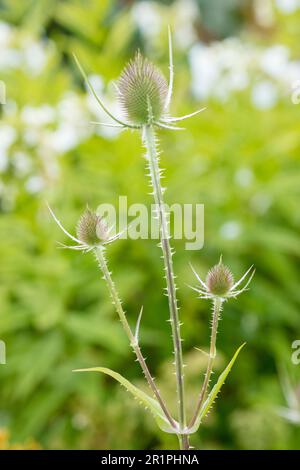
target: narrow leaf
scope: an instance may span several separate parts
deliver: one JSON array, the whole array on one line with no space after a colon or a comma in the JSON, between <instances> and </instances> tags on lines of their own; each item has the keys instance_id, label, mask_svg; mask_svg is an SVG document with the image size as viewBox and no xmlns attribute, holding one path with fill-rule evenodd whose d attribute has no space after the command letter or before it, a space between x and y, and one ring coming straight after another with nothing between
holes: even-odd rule
<instances>
[{"instance_id":1,"label":"narrow leaf","mask_svg":"<svg viewBox=\"0 0 300 470\"><path fill-rule=\"evenodd\" d=\"M243 343L237 350L228 365L220 375L217 381L206 400L200 409L194 425L189 429L189 434L195 433L198 429L204 417L205 417L212 406L215 400L231 369L241 350L245 345L247 343Z\"/></svg>"},{"instance_id":2,"label":"narrow leaf","mask_svg":"<svg viewBox=\"0 0 300 470\"><path fill-rule=\"evenodd\" d=\"M145 407L149 409L153 416L159 428L165 432L170 433L176 433L175 429L171 427L169 422L165 416L158 402L147 394L138 388L118 373L110 369L102 367L93 367L95 368L81 369L74 370L74 372L83 372L94 371L103 373L110 376L119 382L128 391Z\"/></svg>"}]
</instances>

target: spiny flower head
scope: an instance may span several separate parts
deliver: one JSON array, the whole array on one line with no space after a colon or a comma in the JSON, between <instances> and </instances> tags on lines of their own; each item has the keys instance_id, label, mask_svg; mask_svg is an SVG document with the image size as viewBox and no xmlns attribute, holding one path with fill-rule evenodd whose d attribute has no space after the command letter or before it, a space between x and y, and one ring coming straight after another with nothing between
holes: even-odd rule
<instances>
[{"instance_id":1,"label":"spiny flower head","mask_svg":"<svg viewBox=\"0 0 300 470\"><path fill-rule=\"evenodd\" d=\"M192 289L199 293L200 298L211 299L213 300L217 298L222 299L222 301L226 300L230 298L235 298L247 289L254 275L255 271L252 266L249 268L239 280L235 282L232 274L229 268L222 263L222 258L221 256L219 263L212 267L208 273L205 282L204 282L191 265L192 269L199 283L198 287L192 287ZM243 286L242 287L243 281L245 281Z\"/></svg>"},{"instance_id":2,"label":"spiny flower head","mask_svg":"<svg viewBox=\"0 0 300 470\"><path fill-rule=\"evenodd\" d=\"M158 68L147 59L142 56L140 52L137 52L134 59L126 66L118 82L119 99L124 112L131 124L138 125L144 125L157 122L163 117L165 109L165 105L168 92L168 84L164 77Z\"/></svg>"},{"instance_id":3,"label":"spiny flower head","mask_svg":"<svg viewBox=\"0 0 300 470\"><path fill-rule=\"evenodd\" d=\"M216 296L225 297L228 293L234 284L234 279L230 269L221 262L210 269L207 275L205 284L206 282L207 289L211 294Z\"/></svg>"},{"instance_id":4,"label":"spiny flower head","mask_svg":"<svg viewBox=\"0 0 300 470\"><path fill-rule=\"evenodd\" d=\"M97 213L88 208L85 211L80 218L77 225L77 237L68 232L49 206L48 206L50 213L57 224L60 228L72 241L76 243L75 245L65 245L60 243L61 247L79 251L88 252L98 248L102 248L120 238L127 230L127 228L116 234L111 236L110 233L113 227L109 229L104 218L99 216Z\"/></svg>"},{"instance_id":5,"label":"spiny flower head","mask_svg":"<svg viewBox=\"0 0 300 470\"><path fill-rule=\"evenodd\" d=\"M84 245L91 246L96 246L102 243L107 241L109 237L108 228L106 223L104 219L98 215L93 211L91 209L87 208L80 218L77 225L77 237Z\"/></svg>"},{"instance_id":6,"label":"spiny flower head","mask_svg":"<svg viewBox=\"0 0 300 470\"><path fill-rule=\"evenodd\" d=\"M158 68L147 59L145 59L138 51L135 57L125 68L118 81L117 86L120 103L126 116L125 121L112 113L97 94L83 68L75 55L74 56L75 61L89 89L102 109L114 122L110 123L94 122L94 124L123 129L142 129L144 126L149 125L172 130L179 130L184 129L175 124L196 115L203 111L205 108L200 109L184 116L176 117L172 117L168 115L169 107L173 91L174 74L173 69L173 57L171 32L169 28L169 78L168 83Z\"/></svg>"}]
</instances>

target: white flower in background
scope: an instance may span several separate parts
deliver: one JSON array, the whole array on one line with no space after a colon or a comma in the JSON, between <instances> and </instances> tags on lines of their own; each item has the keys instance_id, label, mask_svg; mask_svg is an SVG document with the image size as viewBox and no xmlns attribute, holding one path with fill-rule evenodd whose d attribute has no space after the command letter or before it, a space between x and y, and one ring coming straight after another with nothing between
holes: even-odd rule
<instances>
[{"instance_id":1,"label":"white flower in background","mask_svg":"<svg viewBox=\"0 0 300 470\"><path fill-rule=\"evenodd\" d=\"M3 152L0 152L0 173L5 171L7 169L8 161L8 157L6 153L6 152L1 151Z\"/></svg>"},{"instance_id":2,"label":"white flower in background","mask_svg":"<svg viewBox=\"0 0 300 470\"><path fill-rule=\"evenodd\" d=\"M50 147L55 153L60 154L66 153L78 145L80 141L77 129L74 126L67 123L66 124L62 123L57 129L49 134L49 138L48 142Z\"/></svg>"},{"instance_id":3,"label":"white flower in background","mask_svg":"<svg viewBox=\"0 0 300 470\"><path fill-rule=\"evenodd\" d=\"M260 67L268 76L274 80L274 84L281 88L284 94L288 94L294 81L300 77L300 61L296 61L290 60L290 53L289 49L285 46L281 45L276 45L269 48L262 52L260 60Z\"/></svg>"},{"instance_id":4,"label":"white flower in background","mask_svg":"<svg viewBox=\"0 0 300 470\"><path fill-rule=\"evenodd\" d=\"M28 73L32 75L38 75L42 71L46 64L48 59L48 56L45 43L29 40L22 45L23 49L23 57L24 63Z\"/></svg>"},{"instance_id":5,"label":"white flower in background","mask_svg":"<svg viewBox=\"0 0 300 470\"><path fill-rule=\"evenodd\" d=\"M298 104L300 100L296 98L299 96L300 70L300 61L293 61L288 64L286 68L285 75L285 79L284 88L285 94L290 96L291 95L292 102ZM296 87L296 95L293 94L293 90L294 92Z\"/></svg>"},{"instance_id":6,"label":"white flower in background","mask_svg":"<svg viewBox=\"0 0 300 470\"><path fill-rule=\"evenodd\" d=\"M86 117L84 112L84 108L82 104L81 98L74 92L67 92L62 98L59 102L57 106L58 122L63 123L68 123L73 124L77 126L81 126L86 123Z\"/></svg>"},{"instance_id":7,"label":"white flower in background","mask_svg":"<svg viewBox=\"0 0 300 470\"><path fill-rule=\"evenodd\" d=\"M300 80L296 80L292 82L291 91L291 99L292 103L297 105L298 104L300 103Z\"/></svg>"},{"instance_id":8,"label":"white flower in background","mask_svg":"<svg viewBox=\"0 0 300 470\"><path fill-rule=\"evenodd\" d=\"M161 28L161 17L158 5L153 2L145 1L141 1L133 5L131 9L131 13L133 21L140 30L145 37L150 39L155 36L160 32Z\"/></svg>"},{"instance_id":9,"label":"white flower in background","mask_svg":"<svg viewBox=\"0 0 300 470\"><path fill-rule=\"evenodd\" d=\"M284 73L289 62L289 57L290 53L289 49L285 46L281 45L275 45L270 47L263 51L260 60L260 66L263 71L268 74L272 77L276 79L282 79Z\"/></svg>"},{"instance_id":10,"label":"white flower in background","mask_svg":"<svg viewBox=\"0 0 300 470\"><path fill-rule=\"evenodd\" d=\"M286 80L291 84L293 84L293 82L299 80L300 78L300 62L299 60L297 61L290 62L287 66L286 71L285 77L286 75Z\"/></svg>"},{"instance_id":11,"label":"white flower in background","mask_svg":"<svg viewBox=\"0 0 300 470\"><path fill-rule=\"evenodd\" d=\"M240 223L236 221L228 221L221 226L220 230L220 234L222 238L228 240L232 240L237 239L240 235L242 231Z\"/></svg>"},{"instance_id":12,"label":"white flower in background","mask_svg":"<svg viewBox=\"0 0 300 470\"><path fill-rule=\"evenodd\" d=\"M296 10L300 8L300 1L298 0L275 0L277 7L282 13L289 14L294 13Z\"/></svg>"},{"instance_id":13,"label":"white flower in background","mask_svg":"<svg viewBox=\"0 0 300 470\"><path fill-rule=\"evenodd\" d=\"M213 97L220 101L226 101L232 93L246 89L253 78L259 76L261 81L255 84L252 90L252 103L259 109L270 109L275 105L280 95L287 96L290 92L292 85L300 76L300 61L290 60L290 50L284 45L277 45L264 49L248 45L240 40L233 38L207 45L198 42L191 48L189 56L192 78L192 92L197 99L208 99Z\"/></svg>"},{"instance_id":14,"label":"white flower in background","mask_svg":"<svg viewBox=\"0 0 300 470\"><path fill-rule=\"evenodd\" d=\"M189 57L192 75L192 90L194 95L199 99L205 99L212 95L215 89L218 85L218 79L220 75L220 65L216 60L213 48L208 47L200 43L196 43L190 50Z\"/></svg>"},{"instance_id":15,"label":"white flower in background","mask_svg":"<svg viewBox=\"0 0 300 470\"><path fill-rule=\"evenodd\" d=\"M276 104L278 100L278 92L276 86L270 81L265 80L258 83L254 85L252 92L252 102L257 109L264 110L272 109Z\"/></svg>"},{"instance_id":16,"label":"white flower in background","mask_svg":"<svg viewBox=\"0 0 300 470\"><path fill-rule=\"evenodd\" d=\"M18 30L5 23L1 22L0 25L0 47L1 51L0 58L0 69L16 69L21 68L31 75L38 75L42 71L48 60L48 54L49 42L36 41L29 37L20 34Z\"/></svg>"},{"instance_id":17,"label":"white flower in background","mask_svg":"<svg viewBox=\"0 0 300 470\"><path fill-rule=\"evenodd\" d=\"M31 171L32 167L32 161L30 156L28 153L21 151L17 151L13 153L12 158L13 163L16 175L19 177L23 177L29 173Z\"/></svg>"},{"instance_id":18,"label":"white flower in background","mask_svg":"<svg viewBox=\"0 0 300 470\"><path fill-rule=\"evenodd\" d=\"M230 91L241 91L245 89L246 89L249 84L249 75L247 71L245 70L240 69L238 70L234 70L229 72L227 76L228 82L227 86Z\"/></svg>"},{"instance_id":19,"label":"white flower in background","mask_svg":"<svg viewBox=\"0 0 300 470\"><path fill-rule=\"evenodd\" d=\"M74 128L77 134L78 141L88 137L90 134L90 128L89 124L88 126L89 114L85 108L82 99L76 93L72 93L68 92L63 97L57 106L57 120L60 128L63 125L67 125Z\"/></svg>"},{"instance_id":20,"label":"white flower in background","mask_svg":"<svg viewBox=\"0 0 300 470\"><path fill-rule=\"evenodd\" d=\"M10 25L6 23L2 22L0 22L0 44L1 48L9 45L11 40L13 36L12 29Z\"/></svg>"},{"instance_id":21,"label":"white flower in background","mask_svg":"<svg viewBox=\"0 0 300 470\"><path fill-rule=\"evenodd\" d=\"M6 102L5 106L2 108L3 116L4 120L7 117L15 117L17 114L18 110L18 106L16 102L17 101L11 100L13 99L8 99Z\"/></svg>"},{"instance_id":22,"label":"white flower in background","mask_svg":"<svg viewBox=\"0 0 300 470\"><path fill-rule=\"evenodd\" d=\"M20 65L21 60L21 56L20 52L16 49L12 47L11 43L14 36L12 27L6 23L0 21L0 51L1 49L0 58L0 69L8 69L16 67Z\"/></svg>"},{"instance_id":23,"label":"white flower in background","mask_svg":"<svg viewBox=\"0 0 300 470\"><path fill-rule=\"evenodd\" d=\"M17 135L17 133L15 129L11 126L6 124L2 124L0 127L0 146L1 150L7 150L16 139Z\"/></svg>"},{"instance_id":24,"label":"white flower in background","mask_svg":"<svg viewBox=\"0 0 300 470\"><path fill-rule=\"evenodd\" d=\"M21 66L22 60L22 56L20 51L15 48L2 48L1 46L0 63L0 69L6 70L18 68Z\"/></svg>"},{"instance_id":25,"label":"white flower in background","mask_svg":"<svg viewBox=\"0 0 300 470\"><path fill-rule=\"evenodd\" d=\"M45 182L43 178L41 176L35 175L29 178L26 183L26 188L29 193L37 193L41 191L44 187L45 186Z\"/></svg>"},{"instance_id":26,"label":"white flower in background","mask_svg":"<svg viewBox=\"0 0 300 470\"><path fill-rule=\"evenodd\" d=\"M26 106L21 110L20 117L24 125L23 134L23 140L25 145L29 146L40 159L47 182L56 179L59 172L59 168L56 160L57 156L69 151L78 146L80 142L89 136L91 132L91 126L87 125L89 114L84 105L81 98L77 94L68 92L64 95L59 103L54 107L46 103L39 106ZM45 187L45 181L43 178L39 179L37 174L31 179L29 178L26 184L27 191L31 193L37 193ZM16 170L20 173L22 172L17 165Z\"/></svg>"},{"instance_id":27,"label":"white flower in background","mask_svg":"<svg viewBox=\"0 0 300 470\"><path fill-rule=\"evenodd\" d=\"M249 71L253 56L252 50L236 39L228 39L221 42L216 42L208 46L201 43L196 43L190 50L189 58L192 75L192 90L194 95L199 99L206 99L210 97L215 97L223 101L228 98L233 91L240 91L247 87L249 80Z\"/></svg>"},{"instance_id":28,"label":"white flower in background","mask_svg":"<svg viewBox=\"0 0 300 470\"><path fill-rule=\"evenodd\" d=\"M235 174L235 180L238 185L245 188L251 186L252 182L253 182L254 176L253 171L249 168L244 167L237 170Z\"/></svg>"},{"instance_id":29,"label":"white flower in background","mask_svg":"<svg viewBox=\"0 0 300 470\"><path fill-rule=\"evenodd\" d=\"M199 10L194 0L178 0L176 4L174 23L175 24L174 31L174 35L176 47L180 49L186 49L192 45L196 38L196 34L194 29L192 25L199 16Z\"/></svg>"},{"instance_id":30,"label":"white flower in background","mask_svg":"<svg viewBox=\"0 0 300 470\"><path fill-rule=\"evenodd\" d=\"M47 153L45 147L47 147L55 153L60 154L67 152L76 147L79 143L90 135L90 126L87 125L88 117L81 100L75 93L66 93L56 107L56 129L50 130L45 134L43 142L43 153Z\"/></svg>"},{"instance_id":31,"label":"white flower in background","mask_svg":"<svg viewBox=\"0 0 300 470\"><path fill-rule=\"evenodd\" d=\"M19 67L21 63L21 52L12 45L13 40L14 36L14 31L12 27L6 23L0 21L0 69L9 69Z\"/></svg>"},{"instance_id":32,"label":"white flower in background","mask_svg":"<svg viewBox=\"0 0 300 470\"><path fill-rule=\"evenodd\" d=\"M55 108L47 104L36 107L30 106L26 106L22 109L21 114L21 118L24 124L29 126L38 127L42 127L50 124L54 122L56 118L56 112Z\"/></svg>"},{"instance_id":33,"label":"white flower in background","mask_svg":"<svg viewBox=\"0 0 300 470\"><path fill-rule=\"evenodd\" d=\"M8 151L11 145L15 142L17 135L17 133L15 129L11 126L5 124L0 126L0 172L4 171L7 167L8 163Z\"/></svg>"},{"instance_id":34,"label":"white flower in background","mask_svg":"<svg viewBox=\"0 0 300 470\"><path fill-rule=\"evenodd\" d=\"M41 136L41 130L40 130L37 128L31 127L33 128L29 128L29 127L24 129L22 135L24 143L30 147L33 147L39 145L40 140Z\"/></svg>"}]
</instances>

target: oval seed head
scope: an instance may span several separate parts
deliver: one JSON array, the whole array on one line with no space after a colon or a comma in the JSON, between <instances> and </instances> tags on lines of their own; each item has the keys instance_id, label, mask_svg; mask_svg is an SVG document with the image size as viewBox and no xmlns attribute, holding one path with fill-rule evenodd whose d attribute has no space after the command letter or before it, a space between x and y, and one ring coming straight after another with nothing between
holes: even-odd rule
<instances>
[{"instance_id":1,"label":"oval seed head","mask_svg":"<svg viewBox=\"0 0 300 470\"><path fill-rule=\"evenodd\" d=\"M234 279L232 274L228 267L221 262L214 266L208 273L206 279L206 285L209 292L213 295L217 296L224 297L228 294L234 283Z\"/></svg>"},{"instance_id":2,"label":"oval seed head","mask_svg":"<svg viewBox=\"0 0 300 470\"><path fill-rule=\"evenodd\" d=\"M144 125L150 122L157 122L162 116L164 112L164 108L168 90L168 86L164 77L157 67L155 67L152 63L142 56L140 52L137 52L135 58L126 66L119 79L117 86L119 94L119 99L124 112L130 123L138 125Z\"/></svg>"},{"instance_id":3,"label":"oval seed head","mask_svg":"<svg viewBox=\"0 0 300 470\"><path fill-rule=\"evenodd\" d=\"M96 246L108 240L109 236L108 232L108 228L104 219L99 216L94 212L88 208L87 208L80 218L77 225L77 238L84 244L90 246Z\"/></svg>"}]
</instances>

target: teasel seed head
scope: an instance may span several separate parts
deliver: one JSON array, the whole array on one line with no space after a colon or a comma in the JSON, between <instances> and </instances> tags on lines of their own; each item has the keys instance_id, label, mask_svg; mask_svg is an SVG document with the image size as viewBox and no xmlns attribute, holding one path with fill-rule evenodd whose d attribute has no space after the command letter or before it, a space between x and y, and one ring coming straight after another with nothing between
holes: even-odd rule
<instances>
[{"instance_id":1,"label":"teasel seed head","mask_svg":"<svg viewBox=\"0 0 300 470\"><path fill-rule=\"evenodd\" d=\"M148 60L142 56L140 52L137 52L134 59L126 66L120 77L117 85L119 96L119 100L127 119L134 125L145 125L157 122L164 116L166 99L168 92L168 87L167 82L159 69Z\"/></svg>"},{"instance_id":2,"label":"teasel seed head","mask_svg":"<svg viewBox=\"0 0 300 470\"><path fill-rule=\"evenodd\" d=\"M208 273L206 279L206 283L207 289L210 294L214 296L221 297L225 297L229 293L232 288L234 284L234 279L232 274L229 268L223 264L220 259L220 262L212 268Z\"/></svg>"},{"instance_id":3,"label":"teasel seed head","mask_svg":"<svg viewBox=\"0 0 300 470\"><path fill-rule=\"evenodd\" d=\"M107 225L104 219L98 215L93 211L91 209L87 208L80 218L77 225L77 237L83 244L91 247L100 245L105 242L109 239L109 233Z\"/></svg>"}]
</instances>

